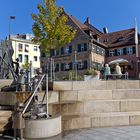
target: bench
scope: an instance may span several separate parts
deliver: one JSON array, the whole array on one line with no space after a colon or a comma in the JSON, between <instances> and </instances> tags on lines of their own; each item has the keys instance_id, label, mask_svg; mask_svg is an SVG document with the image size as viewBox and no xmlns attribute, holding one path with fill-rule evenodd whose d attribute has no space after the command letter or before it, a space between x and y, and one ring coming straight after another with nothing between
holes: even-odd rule
<instances>
[{"instance_id":1,"label":"bench","mask_svg":"<svg viewBox=\"0 0 140 140\"><path fill-rule=\"evenodd\" d=\"M128 72L124 73L126 74L107 74L105 75L105 79L107 79L109 77L117 77L115 78L119 77L123 77L124 75L124 79L127 80L128 80Z\"/></svg>"}]
</instances>

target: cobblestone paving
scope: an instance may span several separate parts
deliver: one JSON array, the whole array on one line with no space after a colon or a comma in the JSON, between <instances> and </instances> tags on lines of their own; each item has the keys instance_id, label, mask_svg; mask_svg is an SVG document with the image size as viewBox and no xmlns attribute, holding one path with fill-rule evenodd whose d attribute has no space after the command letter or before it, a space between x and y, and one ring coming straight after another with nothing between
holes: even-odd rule
<instances>
[{"instance_id":1,"label":"cobblestone paving","mask_svg":"<svg viewBox=\"0 0 140 140\"><path fill-rule=\"evenodd\" d=\"M123 127L104 128L94 128L86 129L82 129L71 131L66 132L61 135L63 136L54 137L56 138L46 139L49 140L140 140L140 126L125 126Z\"/></svg>"},{"instance_id":2,"label":"cobblestone paving","mask_svg":"<svg viewBox=\"0 0 140 140\"><path fill-rule=\"evenodd\" d=\"M120 127L116 127L102 128L98 128L82 129L70 131L65 132L60 135L56 136L56 137L44 139L40 139L41 140L140 140L140 126L124 126ZM7 138L3 138L5 137L0 136L0 140L12 140L14 139ZM40 140L39 139L35 139L38 140Z\"/></svg>"}]
</instances>

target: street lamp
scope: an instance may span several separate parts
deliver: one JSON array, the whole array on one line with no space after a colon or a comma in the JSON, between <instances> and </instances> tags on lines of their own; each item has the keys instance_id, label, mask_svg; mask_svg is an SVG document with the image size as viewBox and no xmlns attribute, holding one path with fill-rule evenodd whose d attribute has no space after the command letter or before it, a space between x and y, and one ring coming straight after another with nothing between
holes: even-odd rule
<instances>
[{"instance_id":1,"label":"street lamp","mask_svg":"<svg viewBox=\"0 0 140 140\"><path fill-rule=\"evenodd\" d=\"M140 79L140 74L139 70L140 64L139 66L140 60L137 60L137 67L138 79Z\"/></svg>"},{"instance_id":2,"label":"street lamp","mask_svg":"<svg viewBox=\"0 0 140 140\"><path fill-rule=\"evenodd\" d=\"M15 20L16 17L14 16L10 16L9 19L9 38L10 40L11 28L11 20Z\"/></svg>"},{"instance_id":3,"label":"street lamp","mask_svg":"<svg viewBox=\"0 0 140 140\"><path fill-rule=\"evenodd\" d=\"M75 65L75 78L77 82L77 51L75 49L74 53L74 57Z\"/></svg>"}]
</instances>

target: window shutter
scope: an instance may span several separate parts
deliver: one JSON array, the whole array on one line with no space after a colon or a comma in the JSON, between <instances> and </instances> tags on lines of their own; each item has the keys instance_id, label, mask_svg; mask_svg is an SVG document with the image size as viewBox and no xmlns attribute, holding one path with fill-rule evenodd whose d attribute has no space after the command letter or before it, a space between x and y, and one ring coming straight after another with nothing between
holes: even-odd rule
<instances>
[{"instance_id":1,"label":"window shutter","mask_svg":"<svg viewBox=\"0 0 140 140\"><path fill-rule=\"evenodd\" d=\"M49 55L54 56L54 50L53 48L50 52L51 54Z\"/></svg>"},{"instance_id":2,"label":"window shutter","mask_svg":"<svg viewBox=\"0 0 140 140\"><path fill-rule=\"evenodd\" d=\"M78 44L78 52L81 52L81 44Z\"/></svg>"},{"instance_id":3,"label":"window shutter","mask_svg":"<svg viewBox=\"0 0 140 140\"><path fill-rule=\"evenodd\" d=\"M72 46L69 46L69 53L72 53Z\"/></svg>"},{"instance_id":4,"label":"window shutter","mask_svg":"<svg viewBox=\"0 0 140 140\"><path fill-rule=\"evenodd\" d=\"M123 54L126 55L126 48L123 48Z\"/></svg>"},{"instance_id":5,"label":"window shutter","mask_svg":"<svg viewBox=\"0 0 140 140\"><path fill-rule=\"evenodd\" d=\"M85 60L84 63L84 69L87 69L88 65L87 64L87 60Z\"/></svg>"},{"instance_id":6,"label":"window shutter","mask_svg":"<svg viewBox=\"0 0 140 140\"><path fill-rule=\"evenodd\" d=\"M115 56L117 56L117 49L115 49Z\"/></svg>"},{"instance_id":7,"label":"window shutter","mask_svg":"<svg viewBox=\"0 0 140 140\"><path fill-rule=\"evenodd\" d=\"M106 56L109 57L109 50L106 50Z\"/></svg>"},{"instance_id":8,"label":"window shutter","mask_svg":"<svg viewBox=\"0 0 140 140\"><path fill-rule=\"evenodd\" d=\"M61 63L61 71L64 71L64 63Z\"/></svg>"},{"instance_id":9,"label":"window shutter","mask_svg":"<svg viewBox=\"0 0 140 140\"><path fill-rule=\"evenodd\" d=\"M56 72L60 71L59 70L59 64L56 64L55 71Z\"/></svg>"},{"instance_id":10,"label":"window shutter","mask_svg":"<svg viewBox=\"0 0 140 140\"><path fill-rule=\"evenodd\" d=\"M87 51L87 43L84 43L84 51Z\"/></svg>"},{"instance_id":11,"label":"window shutter","mask_svg":"<svg viewBox=\"0 0 140 140\"><path fill-rule=\"evenodd\" d=\"M59 55L59 49L56 50L56 55Z\"/></svg>"},{"instance_id":12,"label":"window shutter","mask_svg":"<svg viewBox=\"0 0 140 140\"><path fill-rule=\"evenodd\" d=\"M72 70L72 62L70 62L69 65L69 70Z\"/></svg>"},{"instance_id":13,"label":"window shutter","mask_svg":"<svg viewBox=\"0 0 140 140\"><path fill-rule=\"evenodd\" d=\"M133 47L133 54L137 53L136 52L136 47Z\"/></svg>"},{"instance_id":14,"label":"window shutter","mask_svg":"<svg viewBox=\"0 0 140 140\"><path fill-rule=\"evenodd\" d=\"M61 55L65 54L64 53L64 48L61 48Z\"/></svg>"}]
</instances>

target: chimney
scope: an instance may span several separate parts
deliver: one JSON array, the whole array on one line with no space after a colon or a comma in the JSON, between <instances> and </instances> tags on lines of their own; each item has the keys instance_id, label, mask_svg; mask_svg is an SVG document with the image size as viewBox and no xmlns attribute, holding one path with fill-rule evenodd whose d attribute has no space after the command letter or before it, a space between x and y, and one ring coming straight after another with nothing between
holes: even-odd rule
<instances>
[{"instance_id":1,"label":"chimney","mask_svg":"<svg viewBox=\"0 0 140 140\"><path fill-rule=\"evenodd\" d=\"M90 24L90 18L88 17L87 16L86 23Z\"/></svg>"},{"instance_id":2,"label":"chimney","mask_svg":"<svg viewBox=\"0 0 140 140\"><path fill-rule=\"evenodd\" d=\"M108 29L107 28L103 28L103 30L104 34L108 34Z\"/></svg>"}]
</instances>

